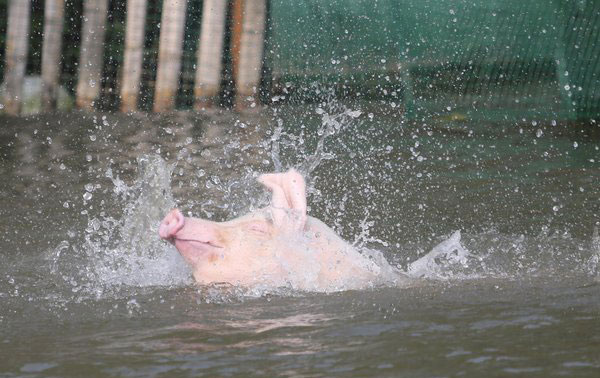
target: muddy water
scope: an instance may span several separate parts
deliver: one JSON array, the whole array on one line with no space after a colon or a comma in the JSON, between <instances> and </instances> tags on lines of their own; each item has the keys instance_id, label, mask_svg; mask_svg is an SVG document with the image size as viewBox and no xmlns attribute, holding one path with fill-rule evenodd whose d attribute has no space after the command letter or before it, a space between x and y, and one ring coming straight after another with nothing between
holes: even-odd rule
<instances>
[{"instance_id":1,"label":"muddy water","mask_svg":"<svg viewBox=\"0 0 600 378\"><path fill-rule=\"evenodd\" d=\"M226 111L203 115L179 114L164 116L72 113L23 119L0 117L0 376L236 376L259 375L316 376L531 376L564 375L597 377L600 371L600 130L596 123L574 124L530 120L485 124L444 118L405 122L388 103L325 103L264 109L256 113L241 115ZM413 277L407 288L390 286L329 294L298 292L284 288L195 287L184 263L173 248L158 240L156 233L159 220L173 205L204 219L225 220L267 203L268 197L254 181L260 172L284 169L293 165L307 175L310 214L319 217L359 249L381 251L389 263Z\"/></svg>"}]
</instances>

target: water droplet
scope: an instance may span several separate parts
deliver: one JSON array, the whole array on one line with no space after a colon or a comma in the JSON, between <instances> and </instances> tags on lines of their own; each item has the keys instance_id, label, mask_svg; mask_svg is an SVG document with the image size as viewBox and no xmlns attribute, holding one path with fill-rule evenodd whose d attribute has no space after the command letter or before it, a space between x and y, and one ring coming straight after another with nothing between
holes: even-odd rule
<instances>
[{"instance_id":1,"label":"water droplet","mask_svg":"<svg viewBox=\"0 0 600 378\"><path fill-rule=\"evenodd\" d=\"M578 143L576 142L574 142L573 145L574 148L577 148L578 147Z\"/></svg>"},{"instance_id":2,"label":"water droplet","mask_svg":"<svg viewBox=\"0 0 600 378\"><path fill-rule=\"evenodd\" d=\"M541 129L537 129L536 133L536 137L540 138L543 135L543 131Z\"/></svg>"},{"instance_id":3,"label":"water droplet","mask_svg":"<svg viewBox=\"0 0 600 378\"><path fill-rule=\"evenodd\" d=\"M362 113L360 110L355 110L357 111L348 111L347 113L350 117L355 118L359 117Z\"/></svg>"},{"instance_id":4,"label":"water droplet","mask_svg":"<svg viewBox=\"0 0 600 378\"><path fill-rule=\"evenodd\" d=\"M90 135L89 137L91 141L96 141L97 138L96 135Z\"/></svg>"},{"instance_id":5,"label":"water droplet","mask_svg":"<svg viewBox=\"0 0 600 378\"><path fill-rule=\"evenodd\" d=\"M93 196L90 192L86 192L83 196L83 198L85 201L89 201Z\"/></svg>"}]
</instances>

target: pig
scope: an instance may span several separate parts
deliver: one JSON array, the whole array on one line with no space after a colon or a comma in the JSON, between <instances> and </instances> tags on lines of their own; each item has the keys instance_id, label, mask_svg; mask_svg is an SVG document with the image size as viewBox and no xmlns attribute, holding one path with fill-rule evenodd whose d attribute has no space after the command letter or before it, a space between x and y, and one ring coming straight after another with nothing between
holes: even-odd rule
<instances>
[{"instance_id":1,"label":"pig","mask_svg":"<svg viewBox=\"0 0 600 378\"><path fill-rule=\"evenodd\" d=\"M238 218L224 222L217 222L191 217L186 217L177 209L170 210L159 226L159 237L172 243L192 269L193 278L201 285L226 283L247 288L272 288L285 287L302 291L329 292L370 287L380 284L383 278L381 264L359 252L343 240L322 221L307 215L307 208L304 177L293 168L284 173L262 174L257 180L272 193L270 206L256 210Z\"/></svg>"}]
</instances>

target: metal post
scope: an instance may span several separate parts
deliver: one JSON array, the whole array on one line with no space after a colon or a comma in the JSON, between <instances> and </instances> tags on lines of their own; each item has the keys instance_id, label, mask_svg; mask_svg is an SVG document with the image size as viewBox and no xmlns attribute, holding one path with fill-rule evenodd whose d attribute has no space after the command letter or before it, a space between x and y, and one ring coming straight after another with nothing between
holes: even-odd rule
<instances>
[{"instance_id":1,"label":"metal post","mask_svg":"<svg viewBox=\"0 0 600 378\"><path fill-rule=\"evenodd\" d=\"M264 43L264 38L266 15L266 0L245 0L242 12L241 34L239 37L239 50L235 65L234 78L236 85L236 95L235 104L236 108L240 109L257 106L258 100L258 93L262 70L262 66Z\"/></svg>"},{"instance_id":2,"label":"metal post","mask_svg":"<svg viewBox=\"0 0 600 378\"><path fill-rule=\"evenodd\" d=\"M204 0L203 4L202 25L197 56L197 66L195 78L194 94L195 100L195 109L198 110L214 105L215 99L218 97L221 78L223 49L225 24L225 18L228 0Z\"/></svg>"},{"instance_id":3,"label":"metal post","mask_svg":"<svg viewBox=\"0 0 600 378\"><path fill-rule=\"evenodd\" d=\"M61 55L62 43L64 7L64 0L46 0L45 5L44 34L42 54L42 78L41 99L42 111L51 111L56 109L59 89L59 80L61 69Z\"/></svg>"},{"instance_id":4,"label":"metal post","mask_svg":"<svg viewBox=\"0 0 600 378\"><path fill-rule=\"evenodd\" d=\"M30 0L11 0L9 4L6 46L6 58L4 79L5 81L5 88L4 101L5 111L10 114L17 115L20 113L22 105L22 97L23 85L27 60L29 35L30 15Z\"/></svg>"},{"instance_id":5,"label":"metal post","mask_svg":"<svg viewBox=\"0 0 600 378\"><path fill-rule=\"evenodd\" d=\"M99 97L101 85L101 78L103 65L104 37L105 34L108 0L86 0L84 4L82 32L82 40L79 63L79 74L78 78L76 103L79 108L90 110L94 109L94 103Z\"/></svg>"},{"instance_id":6,"label":"metal post","mask_svg":"<svg viewBox=\"0 0 600 378\"><path fill-rule=\"evenodd\" d=\"M157 112L169 111L174 108L179 81L183 44L187 0L164 0L161 21L161 30L160 34L158 63L153 111Z\"/></svg>"},{"instance_id":7,"label":"metal post","mask_svg":"<svg viewBox=\"0 0 600 378\"><path fill-rule=\"evenodd\" d=\"M142 71L145 23L146 19L147 0L128 0L127 5L127 19L124 58L121 86L121 111L126 112L137 110L137 105Z\"/></svg>"}]
</instances>

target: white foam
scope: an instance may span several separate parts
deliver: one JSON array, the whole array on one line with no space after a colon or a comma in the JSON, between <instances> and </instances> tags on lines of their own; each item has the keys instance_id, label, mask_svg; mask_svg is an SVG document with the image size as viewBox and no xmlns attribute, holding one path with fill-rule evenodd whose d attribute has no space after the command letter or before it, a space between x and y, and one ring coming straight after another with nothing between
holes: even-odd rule
<instances>
[{"instance_id":1,"label":"white foam","mask_svg":"<svg viewBox=\"0 0 600 378\"><path fill-rule=\"evenodd\" d=\"M428 253L412 263L408 267L407 272L409 276L419 278L432 278L439 279L450 278L452 275L452 269L449 268L453 265L459 265L465 267L468 263L468 258L471 254L461 245L461 231L456 231L447 239L443 241L436 246Z\"/></svg>"}]
</instances>

